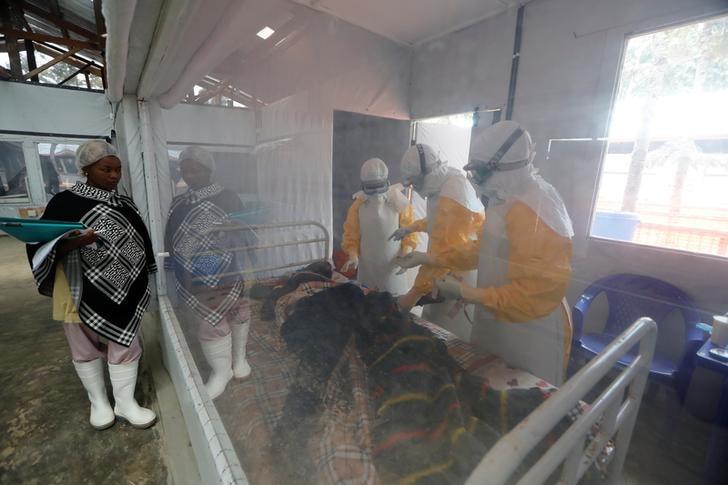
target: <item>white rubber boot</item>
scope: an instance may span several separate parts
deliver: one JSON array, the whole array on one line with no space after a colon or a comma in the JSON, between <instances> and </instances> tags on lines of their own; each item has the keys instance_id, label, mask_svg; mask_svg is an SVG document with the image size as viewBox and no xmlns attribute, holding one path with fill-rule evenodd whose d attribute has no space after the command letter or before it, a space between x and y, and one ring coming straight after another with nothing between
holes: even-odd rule
<instances>
[{"instance_id":1,"label":"white rubber boot","mask_svg":"<svg viewBox=\"0 0 728 485\"><path fill-rule=\"evenodd\" d=\"M125 420L134 427L140 429L145 429L150 427L156 422L157 416L152 410L139 406L134 397L134 393L136 386L139 361L137 361L121 364L108 364L109 372L113 390L113 394L115 399L114 412L116 416Z\"/></svg>"},{"instance_id":2,"label":"white rubber boot","mask_svg":"<svg viewBox=\"0 0 728 485\"><path fill-rule=\"evenodd\" d=\"M233 360L233 369L234 377L240 379L248 377L251 372L251 368L246 358L246 349L250 327L250 320L240 325L231 325L232 330Z\"/></svg>"},{"instance_id":3,"label":"white rubber boot","mask_svg":"<svg viewBox=\"0 0 728 485\"><path fill-rule=\"evenodd\" d=\"M211 399L215 399L223 393L228 383L233 376L232 363L232 339L230 334L215 340L201 341L201 346L205 357L212 370L212 371L205 385L208 394Z\"/></svg>"},{"instance_id":4,"label":"white rubber boot","mask_svg":"<svg viewBox=\"0 0 728 485\"><path fill-rule=\"evenodd\" d=\"M92 427L98 430L106 429L112 426L115 421L115 415L112 409L107 396L104 380L103 365L102 359L98 359L88 362L73 362L76 371L83 385L87 392L91 405L89 421Z\"/></svg>"}]
</instances>

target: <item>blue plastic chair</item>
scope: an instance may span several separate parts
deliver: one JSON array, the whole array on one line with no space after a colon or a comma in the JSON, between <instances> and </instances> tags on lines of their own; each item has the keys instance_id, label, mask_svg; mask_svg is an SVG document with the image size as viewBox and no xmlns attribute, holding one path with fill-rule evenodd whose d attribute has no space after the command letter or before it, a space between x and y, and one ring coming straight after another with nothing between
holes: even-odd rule
<instances>
[{"instance_id":1,"label":"blue plastic chair","mask_svg":"<svg viewBox=\"0 0 728 485\"><path fill-rule=\"evenodd\" d=\"M695 326L701 319L692 299L682 290L666 282L652 277L630 274L617 274L597 280L584 291L573 308L573 349L583 354L595 355L605 348L613 339L640 317L647 316L653 319L659 327L675 309L681 313L685 326L683 351L679 362L674 362L668 357L655 354L650 371L652 377L675 388L681 402L684 401L695 364L695 355L707 336ZM591 333L583 334L583 323L591 304L600 293L606 293L609 309L606 325L602 333ZM636 355L636 348L618 362L622 365L627 365L632 362Z\"/></svg>"}]
</instances>

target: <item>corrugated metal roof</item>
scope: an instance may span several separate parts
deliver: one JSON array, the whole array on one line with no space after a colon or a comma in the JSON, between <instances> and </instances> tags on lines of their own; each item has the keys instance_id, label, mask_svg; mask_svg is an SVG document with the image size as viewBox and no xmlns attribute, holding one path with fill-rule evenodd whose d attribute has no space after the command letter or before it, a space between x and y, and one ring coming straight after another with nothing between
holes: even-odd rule
<instances>
[{"instance_id":1,"label":"corrugated metal roof","mask_svg":"<svg viewBox=\"0 0 728 485\"><path fill-rule=\"evenodd\" d=\"M94 3L92 0L58 0L59 6L64 13L69 12L92 24L95 24Z\"/></svg>"}]
</instances>

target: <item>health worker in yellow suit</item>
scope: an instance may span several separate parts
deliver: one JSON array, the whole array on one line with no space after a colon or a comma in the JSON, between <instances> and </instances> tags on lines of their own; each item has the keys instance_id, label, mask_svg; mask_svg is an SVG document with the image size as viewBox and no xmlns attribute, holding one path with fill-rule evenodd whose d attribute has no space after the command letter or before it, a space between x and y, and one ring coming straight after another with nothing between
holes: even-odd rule
<instances>
[{"instance_id":1,"label":"health worker in yellow suit","mask_svg":"<svg viewBox=\"0 0 728 485\"><path fill-rule=\"evenodd\" d=\"M486 129L471 144L470 164L465 167L478 194L487 199L486 222L480 241L453 247L438 257L437 263L447 267L478 268L478 285L473 287L450 276L439 278L436 282L440 296L477 304L472 341L483 350L501 357L509 363L557 385L562 383L570 349L571 327L562 309L562 304L571 275L572 239L574 234L570 218L558 192L538 174L532 163L535 155L530 134L515 121L502 121Z\"/></svg>"},{"instance_id":2,"label":"health worker in yellow suit","mask_svg":"<svg viewBox=\"0 0 728 485\"><path fill-rule=\"evenodd\" d=\"M388 239L389 234L400 227L409 225L414 221L413 208L404 194L402 185L390 186L388 178L388 168L382 160L375 158L366 161L359 172L363 190L354 194L354 201L348 211L344 225L342 248L349 258L343 268L344 272L358 268L357 279L369 287L399 295L406 293L408 289L406 275L398 273L398 269L394 263L396 257L412 251L417 245L417 237L414 233L397 242Z\"/></svg>"},{"instance_id":3,"label":"health worker in yellow suit","mask_svg":"<svg viewBox=\"0 0 728 485\"><path fill-rule=\"evenodd\" d=\"M407 150L401 161L401 172L406 185L411 185L418 194L427 200L427 217L397 231L391 236L395 240L416 232L426 232L429 237L427 255L420 253L412 253L423 257L428 255L435 259L451 247L464 245L476 240L482 228L484 219L484 209L473 188L466 178L463 172L449 166L446 160L441 160L432 148L425 144L415 144ZM422 312L424 317L452 331L463 339L468 340L470 336L470 324L462 309L453 312L453 302L426 304ZM423 264L419 269L414 285L407 294L400 298L399 303L402 310L409 310L423 297L431 294L435 279L448 273L452 268ZM397 260L401 267L411 267L422 264L409 256ZM460 277L475 284L476 274L472 271L459 273ZM406 261L409 265L403 265L401 261Z\"/></svg>"}]
</instances>

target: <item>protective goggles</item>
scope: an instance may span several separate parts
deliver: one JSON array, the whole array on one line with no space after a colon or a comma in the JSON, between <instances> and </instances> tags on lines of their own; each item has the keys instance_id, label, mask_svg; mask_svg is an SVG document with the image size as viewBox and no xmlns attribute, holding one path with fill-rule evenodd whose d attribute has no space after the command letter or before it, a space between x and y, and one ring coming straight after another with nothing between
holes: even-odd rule
<instances>
[{"instance_id":1,"label":"protective goggles","mask_svg":"<svg viewBox=\"0 0 728 485\"><path fill-rule=\"evenodd\" d=\"M380 181L362 182L362 190L365 194L370 195L382 194L386 192L389 188L390 184L388 180L384 180Z\"/></svg>"}]
</instances>

